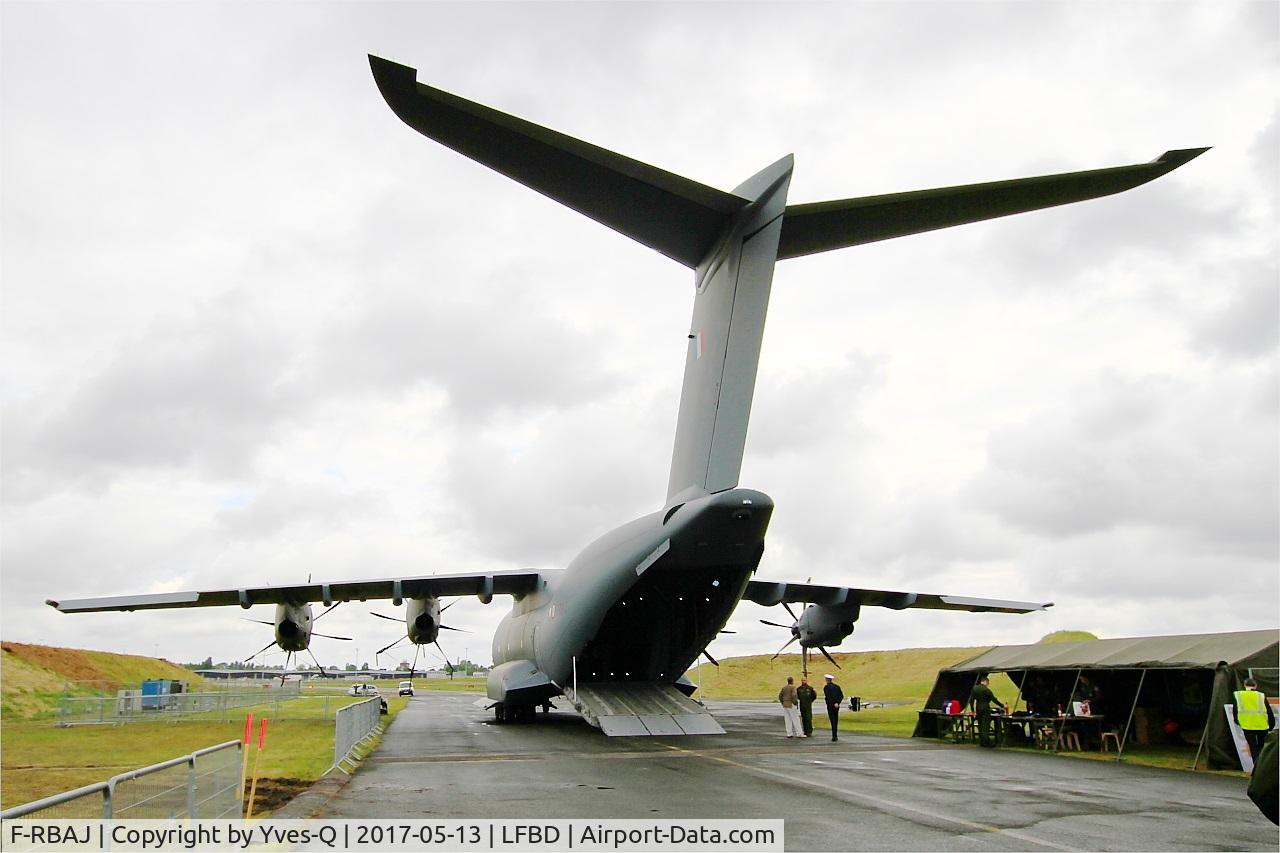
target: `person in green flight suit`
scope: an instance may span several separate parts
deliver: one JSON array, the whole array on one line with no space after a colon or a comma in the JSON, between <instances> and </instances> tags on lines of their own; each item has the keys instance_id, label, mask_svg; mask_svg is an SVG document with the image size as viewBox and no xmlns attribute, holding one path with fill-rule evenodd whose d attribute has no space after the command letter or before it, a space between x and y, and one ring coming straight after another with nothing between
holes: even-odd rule
<instances>
[{"instance_id":1,"label":"person in green flight suit","mask_svg":"<svg viewBox=\"0 0 1280 853\"><path fill-rule=\"evenodd\" d=\"M979 744L984 747L992 747L996 745L991 731L992 725L991 717L993 703L1003 714L1006 709L1004 705L998 701L989 687L989 678L984 673L972 690L969 702L970 707L977 717L979 740Z\"/></svg>"},{"instance_id":2,"label":"person in green flight suit","mask_svg":"<svg viewBox=\"0 0 1280 853\"><path fill-rule=\"evenodd\" d=\"M808 683L807 678L802 677L801 685L797 689L797 695L799 703L803 732L806 737L812 736L813 730L812 706L817 696L816 690Z\"/></svg>"}]
</instances>

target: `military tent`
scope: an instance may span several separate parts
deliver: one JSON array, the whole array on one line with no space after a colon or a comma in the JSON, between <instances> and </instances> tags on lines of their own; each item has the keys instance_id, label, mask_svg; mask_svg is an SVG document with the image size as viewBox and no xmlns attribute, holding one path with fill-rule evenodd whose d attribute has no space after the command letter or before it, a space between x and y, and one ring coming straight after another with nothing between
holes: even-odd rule
<instances>
[{"instance_id":1,"label":"military tent","mask_svg":"<svg viewBox=\"0 0 1280 853\"><path fill-rule=\"evenodd\" d=\"M1204 754L1211 768L1236 768L1240 766L1223 706L1233 703L1232 693L1252 674L1267 697L1276 697L1280 686L1280 632L1273 630L1239 632L1130 638L996 647L940 672L925 707L938 711L949 698L966 702L975 681L983 673L1005 672L1019 689L1019 697L1040 714L1060 713L1088 692L1093 694L1093 714L1103 713L1122 734L1123 743L1196 743L1196 766ZM922 715L914 736L931 736L926 715Z\"/></svg>"}]
</instances>

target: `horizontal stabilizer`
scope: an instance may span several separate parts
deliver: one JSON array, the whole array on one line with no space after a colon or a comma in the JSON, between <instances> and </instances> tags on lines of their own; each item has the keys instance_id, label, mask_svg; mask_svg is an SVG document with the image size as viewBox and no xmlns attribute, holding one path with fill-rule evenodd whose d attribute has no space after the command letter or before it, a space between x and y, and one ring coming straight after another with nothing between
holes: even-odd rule
<instances>
[{"instance_id":1,"label":"horizontal stabilizer","mask_svg":"<svg viewBox=\"0 0 1280 853\"><path fill-rule=\"evenodd\" d=\"M892 591L863 589L809 584L753 580L748 583L743 599L766 606L771 606L782 603L801 603L831 606L877 606L900 610L914 608L976 612L1024 613L1045 610L1053 604Z\"/></svg>"},{"instance_id":2,"label":"horizontal stabilizer","mask_svg":"<svg viewBox=\"0 0 1280 853\"><path fill-rule=\"evenodd\" d=\"M1125 191L1160 177L1210 149L1206 148L1169 151L1150 163L1036 177L832 201L786 206L777 258L785 259L1096 198Z\"/></svg>"},{"instance_id":3,"label":"horizontal stabilizer","mask_svg":"<svg viewBox=\"0 0 1280 853\"><path fill-rule=\"evenodd\" d=\"M62 612L95 612L239 605L246 608L256 604L298 604L322 602L328 605L338 601L477 595L483 600L496 595L522 596L535 589L542 578L538 571L515 570L506 572L443 574L395 579L376 579L207 591L196 591L78 599L45 602Z\"/></svg>"},{"instance_id":4,"label":"horizontal stabilizer","mask_svg":"<svg viewBox=\"0 0 1280 853\"><path fill-rule=\"evenodd\" d=\"M415 69L370 55L370 66L382 95L395 114L420 133L547 196L689 267L695 268L712 249L732 215L748 203L744 199L417 82Z\"/></svg>"}]
</instances>

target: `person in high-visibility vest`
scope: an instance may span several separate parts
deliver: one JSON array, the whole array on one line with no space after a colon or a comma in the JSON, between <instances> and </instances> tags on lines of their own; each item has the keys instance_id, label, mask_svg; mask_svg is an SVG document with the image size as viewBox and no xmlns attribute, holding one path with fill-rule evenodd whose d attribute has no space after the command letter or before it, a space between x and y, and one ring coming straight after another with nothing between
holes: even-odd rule
<instances>
[{"instance_id":1,"label":"person in high-visibility vest","mask_svg":"<svg viewBox=\"0 0 1280 853\"><path fill-rule=\"evenodd\" d=\"M1256 760L1267 732L1275 726L1274 715L1263 693L1257 691L1257 681L1250 676L1244 683L1244 689L1233 692L1235 718L1243 732L1249 747L1251 756Z\"/></svg>"}]
</instances>

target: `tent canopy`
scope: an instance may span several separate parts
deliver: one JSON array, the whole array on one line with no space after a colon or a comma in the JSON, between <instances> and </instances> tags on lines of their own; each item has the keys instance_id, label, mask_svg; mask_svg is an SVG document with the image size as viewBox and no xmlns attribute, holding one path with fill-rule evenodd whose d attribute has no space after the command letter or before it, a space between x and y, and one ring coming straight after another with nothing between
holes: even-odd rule
<instances>
[{"instance_id":1,"label":"tent canopy","mask_svg":"<svg viewBox=\"0 0 1280 853\"><path fill-rule=\"evenodd\" d=\"M1037 708L1068 709L1084 676L1089 676L1094 700L1102 693L1107 719L1123 725L1122 748L1132 728L1139 744L1166 731L1174 742L1182 742L1180 732L1198 733L1197 765L1201 749L1206 749L1210 767L1239 767L1227 718L1221 709L1233 701L1232 694L1252 672L1264 694L1274 697L1280 689L1280 630L1128 638L996 647L939 672L925 709L938 710L948 698L965 701L980 674L1006 672L1030 706L1033 691ZM914 735L933 736L929 724L933 720L922 714Z\"/></svg>"},{"instance_id":2,"label":"tent canopy","mask_svg":"<svg viewBox=\"0 0 1280 853\"><path fill-rule=\"evenodd\" d=\"M1172 668L1177 669L1215 669L1224 664L1236 668L1276 668L1279 633L1273 629L1241 632L1112 639L997 647L946 669L952 672L974 672L1042 669Z\"/></svg>"}]
</instances>

